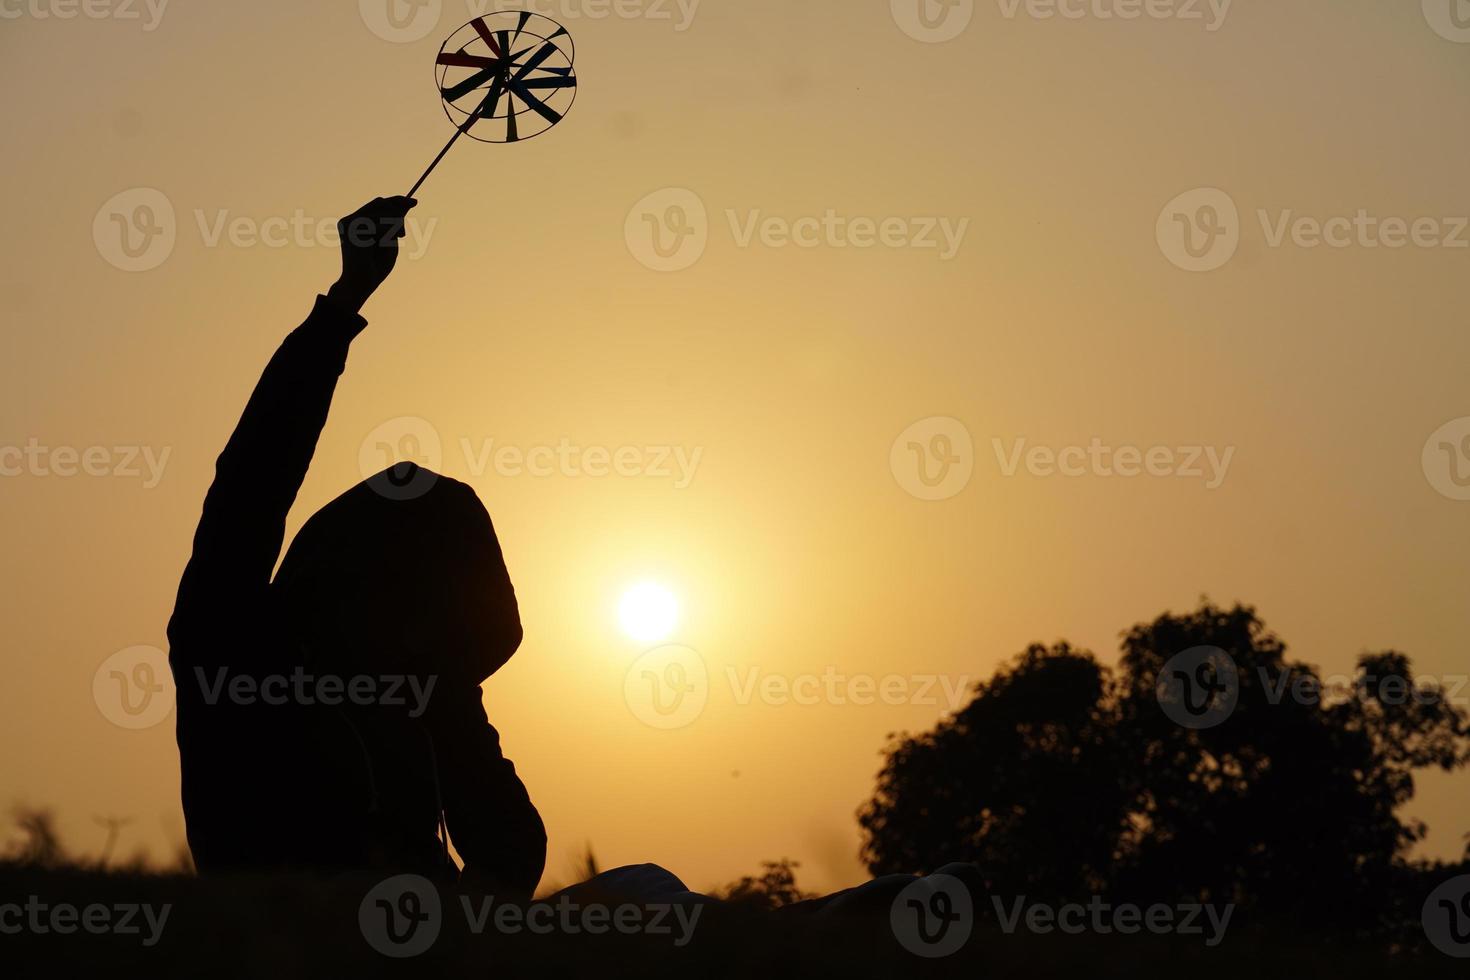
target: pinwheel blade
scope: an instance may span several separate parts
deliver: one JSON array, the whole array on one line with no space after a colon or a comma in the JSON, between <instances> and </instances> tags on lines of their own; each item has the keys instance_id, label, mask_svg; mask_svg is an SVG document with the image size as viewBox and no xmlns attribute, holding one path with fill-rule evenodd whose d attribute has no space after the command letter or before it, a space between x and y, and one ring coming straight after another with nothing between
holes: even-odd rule
<instances>
[{"instance_id":1,"label":"pinwheel blade","mask_svg":"<svg viewBox=\"0 0 1470 980\"><path fill-rule=\"evenodd\" d=\"M510 90L524 101L528 107L553 125L561 121L563 116L543 102L527 88L524 83L513 78L510 83Z\"/></svg>"},{"instance_id":2,"label":"pinwheel blade","mask_svg":"<svg viewBox=\"0 0 1470 980\"><path fill-rule=\"evenodd\" d=\"M577 83L574 77L552 77L550 78L543 78L519 80L518 84L522 87L529 89L551 89L575 87Z\"/></svg>"},{"instance_id":3,"label":"pinwheel blade","mask_svg":"<svg viewBox=\"0 0 1470 980\"><path fill-rule=\"evenodd\" d=\"M465 129L471 128L478 119L494 118L504 91L503 82L503 76L497 76L494 80L486 97L475 111L465 122Z\"/></svg>"},{"instance_id":4,"label":"pinwheel blade","mask_svg":"<svg viewBox=\"0 0 1470 980\"><path fill-rule=\"evenodd\" d=\"M515 39L518 40L530 19L531 13L523 10L520 14L519 19L515 33Z\"/></svg>"},{"instance_id":5,"label":"pinwheel blade","mask_svg":"<svg viewBox=\"0 0 1470 980\"><path fill-rule=\"evenodd\" d=\"M499 71L498 67L483 68L473 75L454 85L441 91L442 96L446 101L454 102L496 77Z\"/></svg>"},{"instance_id":6,"label":"pinwheel blade","mask_svg":"<svg viewBox=\"0 0 1470 980\"><path fill-rule=\"evenodd\" d=\"M523 65L519 69L514 77L518 79L523 78L558 51L557 45L546 43Z\"/></svg>"},{"instance_id":7,"label":"pinwheel blade","mask_svg":"<svg viewBox=\"0 0 1470 980\"><path fill-rule=\"evenodd\" d=\"M477 18L471 22L475 30L487 45L498 58L505 57L503 48L485 22L485 18Z\"/></svg>"},{"instance_id":8,"label":"pinwheel blade","mask_svg":"<svg viewBox=\"0 0 1470 980\"><path fill-rule=\"evenodd\" d=\"M454 52L440 52L436 64L443 66L480 68L489 68L499 65L497 59L484 56L471 54L464 50Z\"/></svg>"}]
</instances>

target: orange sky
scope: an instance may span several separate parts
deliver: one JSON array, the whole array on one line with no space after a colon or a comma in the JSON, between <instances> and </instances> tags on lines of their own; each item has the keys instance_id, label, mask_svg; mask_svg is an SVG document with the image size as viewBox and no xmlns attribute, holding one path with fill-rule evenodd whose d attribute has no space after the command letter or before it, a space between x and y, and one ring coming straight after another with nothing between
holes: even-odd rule
<instances>
[{"instance_id":1,"label":"orange sky","mask_svg":"<svg viewBox=\"0 0 1470 980\"><path fill-rule=\"evenodd\" d=\"M577 37L580 97L564 125L523 146L459 145L423 189L410 256L372 304L291 526L358 478L384 435L439 439L441 470L474 485L494 514L521 598L527 643L487 688L488 707L552 832L548 878L568 879L572 854L590 840L605 865L655 860L705 888L789 855L813 889L858 881L856 809L869 795L887 732L928 727L947 709L941 683L980 678L1029 642L1066 638L1113 660L1119 630L1200 597L1253 602L1301 659L1343 672L1363 649L1402 648L1434 676L1466 671L1470 509L1420 457L1431 432L1470 413L1467 255L1454 219L1470 214L1469 47L1434 5L1361 0L1169 5L1180 16L1119 19L1126 0L1066 4L1072 18L1004 0L959 5L948 20L877 0L544 1ZM172 721L134 732L114 725L93 701L93 675L116 650L164 643L164 628L212 464L267 357L336 275L337 255L312 229L378 194L403 193L451 133L431 83L437 45L483 5L439 0L388 21L378 1L94 5L109 16L58 18L58 0L0 0L9 232L0 241L0 448L39 448L0 483L7 682L0 687L0 785L9 799L54 805L72 842L96 851L99 814L133 815L122 842L162 851L182 835ZM710 680L703 712L679 729L652 728L626 703L625 682L644 648L618 630L617 598L645 578L666 584L683 604L673 641L696 650ZM1057 451L1102 447L1200 447L1230 458L1219 479L1006 471L1019 447ZM1219 188L1236 211L1237 250L1209 272L1186 272L1166 204L1198 188ZM901 433L936 416L959 420L968 482L932 501L890 452ZM1433 827L1428 854L1458 855L1466 824L1464 776L1424 778L1413 810ZM899 699L745 697L752 678L787 683L833 675L903 682ZM600 477L561 462L537 477L495 451L638 448L642 464ZM115 221L147 220L172 234L172 248L127 256ZM1362 213L1379 229L1314 248L1310 224ZM1373 236L1428 216L1420 242L1393 248ZM108 447L88 476L58 448ZM136 477L113 447L137 447Z\"/></svg>"}]
</instances>

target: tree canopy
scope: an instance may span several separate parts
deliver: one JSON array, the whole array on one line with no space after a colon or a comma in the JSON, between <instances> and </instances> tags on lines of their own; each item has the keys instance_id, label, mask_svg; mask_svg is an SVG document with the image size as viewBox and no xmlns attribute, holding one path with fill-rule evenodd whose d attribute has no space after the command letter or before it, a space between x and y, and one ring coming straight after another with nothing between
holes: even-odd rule
<instances>
[{"instance_id":1,"label":"tree canopy","mask_svg":"<svg viewBox=\"0 0 1470 980\"><path fill-rule=\"evenodd\" d=\"M1389 894L1405 872L1407 853L1427 829L1399 812L1414 793L1414 772L1431 766L1451 770L1470 762L1470 729L1465 711L1435 685L1414 680L1410 658L1394 651L1361 655L1351 684L1325 686L1316 667L1287 660L1286 647L1248 606L1222 609L1206 601L1193 613L1163 616L1124 632L1116 669L1065 643L1031 646L978 685L969 704L928 732L895 737L888 748L874 797L859 811L865 861L874 874L931 870L951 861L974 861L997 891L1067 902L1098 893L1131 900L1229 902L1270 915L1364 925L1381 918ZM1206 724L1182 724L1166 693L1175 676L1202 681L1224 709ZM1175 669L1180 657L1204 649L1212 659L1209 671L1196 675Z\"/></svg>"}]
</instances>

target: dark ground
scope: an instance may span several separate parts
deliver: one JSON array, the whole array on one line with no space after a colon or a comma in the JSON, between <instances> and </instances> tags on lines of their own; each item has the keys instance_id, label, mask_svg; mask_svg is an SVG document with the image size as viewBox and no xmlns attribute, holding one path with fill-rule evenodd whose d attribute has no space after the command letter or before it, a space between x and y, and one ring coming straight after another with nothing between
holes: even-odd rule
<instances>
[{"instance_id":1,"label":"dark ground","mask_svg":"<svg viewBox=\"0 0 1470 980\"><path fill-rule=\"evenodd\" d=\"M1281 978L1470 977L1470 963L1431 951L1399 954L1235 922L1221 945L1207 949L1203 937L1003 934L993 923L981 922L960 953L938 960L924 960L899 946L883 913L830 920L730 906L706 908L688 945L676 949L673 936L530 934L471 933L453 896L446 895L442 931L429 951L412 959L392 960L370 947L358 923L359 907L375 880L246 879L209 881L183 876L124 875L0 866L0 906L34 897L50 905L173 905L156 945L145 949L146 922L140 935L36 934L29 929L0 935L0 975L13 978L85 977L262 977L278 980L327 977L662 976L714 977L861 976L1004 978L1060 977Z\"/></svg>"}]
</instances>

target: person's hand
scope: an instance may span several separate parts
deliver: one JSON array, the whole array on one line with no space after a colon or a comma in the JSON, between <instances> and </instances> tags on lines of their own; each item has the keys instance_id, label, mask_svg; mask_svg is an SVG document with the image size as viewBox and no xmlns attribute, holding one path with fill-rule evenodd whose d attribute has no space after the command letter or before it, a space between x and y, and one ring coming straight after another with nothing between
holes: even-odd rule
<instances>
[{"instance_id":1,"label":"person's hand","mask_svg":"<svg viewBox=\"0 0 1470 980\"><path fill-rule=\"evenodd\" d=\"M394 268L398 255L398 240L404 237L406 215L418 203L414 199L396 196L375 199L338 222L343 267L341 276L328 292L328 298L348 312L357 313Z\"/></svg>"}]
</instances>

